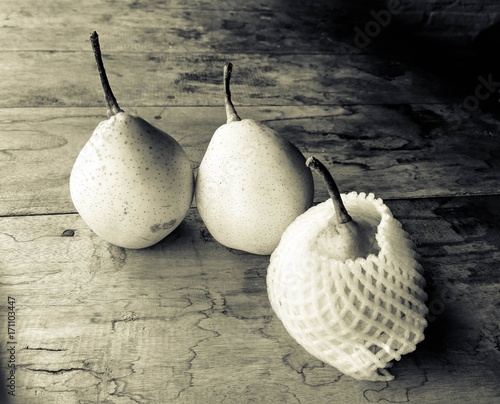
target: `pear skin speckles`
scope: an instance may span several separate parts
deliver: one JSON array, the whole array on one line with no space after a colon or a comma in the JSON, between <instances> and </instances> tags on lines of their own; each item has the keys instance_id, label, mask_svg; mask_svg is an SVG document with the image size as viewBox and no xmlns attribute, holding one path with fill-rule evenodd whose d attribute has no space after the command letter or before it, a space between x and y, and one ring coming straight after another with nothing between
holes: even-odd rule
<instances>
[{"instance_id":1,"label":"pear skin speckles","mask_svg":"<svg viewBox=\"0 0 500 404\"><path fill-rule=\"evenodd\" d=\"M227 247L264 255L270 254L278 244L281 234L292 221L312 205L314 190L311 172L305 165L305 159L301 152L292 144L273 130L263 124L251 119L245 119L222 125L214 134L199 167L195 192L195 197L198 210L207 228L216 240Z\"/></svg>"},{"instance_id":2,"label":"pear skin speckles","mask_svg":"<svg viewBox=\"0 0 500 404\"><path fill-rule=\"evenodd\" d=\"M73 202L77 210L90 228L101 237L112 244L128 248L143 248L154 244L164 238L178 226L185 216L191 204L194 191L194 178L191 163L181 146L174 138L138 117L121 112L99 124L75 161L70 178L70 189Z\"/></svg>"}]
</instances>

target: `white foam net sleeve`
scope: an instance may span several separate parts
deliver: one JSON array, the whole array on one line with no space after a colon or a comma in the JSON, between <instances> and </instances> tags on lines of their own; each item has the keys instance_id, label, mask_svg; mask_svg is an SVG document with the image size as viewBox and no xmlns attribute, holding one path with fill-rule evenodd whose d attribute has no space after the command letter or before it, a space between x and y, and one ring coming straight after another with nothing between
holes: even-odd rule
<instances>
[{"instance_id":1,"label":"white foam net sleeve","mask_svg":"<svg viewBox=\"0 0 500 404\"><path fill-rule=\"evenodd\" d=\"M343 262L328 257L314 250L314 236L333 210L332 201L328 200L313 207L296 219L283 234L280 244L272 255L267 275L268 294L272 308L291 336L312 355L355 379L379 381L393 378L386 369L392 362L415 350L418 343L424 339L427 309L425 302L427 297L424 291L425 282L414 246L407 234L382 200L371 195L352 193L341 195L346 208L354 220L365 220L378 225L376 237L379 248L378 254Z\"/></svg>"}]
</instances>

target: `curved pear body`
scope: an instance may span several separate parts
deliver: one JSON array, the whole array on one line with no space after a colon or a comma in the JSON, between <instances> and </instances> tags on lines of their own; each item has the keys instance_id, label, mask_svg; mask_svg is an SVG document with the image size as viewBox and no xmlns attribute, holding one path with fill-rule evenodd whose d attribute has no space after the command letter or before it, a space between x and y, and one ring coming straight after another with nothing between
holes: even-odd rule
<instances>
[{"instance_id":1,"label":"curved pear body","mask_svg":"<svg viewBox=\"0 0 500 404\"><path fill-rule=\"evenodd\" d=\"M192 201L194 189L194 178L191 163L181 146L175 139L141 118L126 113L120 112L99 124L75 161L70 178L70 193L75 207L85 222L98 236L115 245L127 248L144 248L159 242L176 228L185 217Z\"/></svg>"},{"instance_id":2,"label":"curved pear body","mask_svg":"<svg viewBox=\"0 0 500 404\"><path fill-rule=\"evenodd\" d=\"M314 194L314 188L312 174L305 164L305 158L294 145L270 128L255 120L245 119L224 124L218 128L214 134L199 167L195 191L196 204L201 217L209 231L216 240L227 247L263 255L271 254L278 244L282 234L289 224L312 205Z\"/></svg>"}]
</instances>

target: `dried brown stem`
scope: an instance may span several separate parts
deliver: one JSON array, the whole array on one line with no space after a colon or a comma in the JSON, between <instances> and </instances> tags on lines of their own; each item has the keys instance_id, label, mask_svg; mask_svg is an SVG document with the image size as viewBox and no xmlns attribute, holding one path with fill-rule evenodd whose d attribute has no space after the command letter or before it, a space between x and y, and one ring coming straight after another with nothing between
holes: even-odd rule
<instances>
[{"instance_id":1,"label":"dried brown stem","mask_svg":"<svg viewBox=\"0 0 500 404\"><path fill-rule=\"evenodd\" d=\"M348 222L352 220L352 218L347 211L343 202L341 198L340 192L332 176L328 170L318 159L311 155L306 161L306 165L310 168L314 169L321 177L325 183L327 187L328 192L333 202L337 220L338 224L343 224Z\"/></svg>"},{"instance_id":2,"label":"dried brown stem","mask_svg":"<svg viewBox=\"0 0 500 404\"><path fill-rule=\"evenodd\" d=\"M94 31L91 35L90 39L96 62L101 82L104 92L109 111L113 115L123 111L119 106L110 86L105 69L100 48L98 33Z\"/></svg>"},{"instance_id":3,"label":"dried brown stem","mask_svg":"<svg viewBox=\"0 0 500 404\"><path fill-rule=\"evenodd\" d=\"M224 65L224 80L225 102L226 113L227 119L227 123L236 121L240 121L242 119L238 115L233 104L231 100L230 83L232 68L233 64L229 62Z\"/></svg>"}]
</instances>

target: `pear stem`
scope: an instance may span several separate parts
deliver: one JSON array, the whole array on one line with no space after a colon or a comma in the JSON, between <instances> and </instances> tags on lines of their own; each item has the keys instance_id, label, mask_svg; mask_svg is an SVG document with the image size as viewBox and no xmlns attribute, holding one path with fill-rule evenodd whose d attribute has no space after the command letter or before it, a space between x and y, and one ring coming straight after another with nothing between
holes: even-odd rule
<instances>
[{"instance_id":1,"label":"pear stem","mask_svg":"<svg viewBox=\"0 0 500 404\"><path fill-rule=\"evenodd\" d=\"M241 121L241 118L239 117L231 100L230 83L232 69L233 65L229 62L224 65L223 73L224 71L224 80L225 102L225 106L227 119L227 123L238 121Z\"/></svg>"},{"instance_id":2,"label":"pear stem","mask_svg":"<svg viewBox=\"0 0 500 404\"><path fill-rule=\"evenodd\" d=\"M117 101L113 93L105 71L104 64L100 48L98 33L95 31L91 34L90 39L96 62L101 82L104 92L109 111L108 112L112 115L116 114L123 111L119 106Z\"/></svg>"},{"instance_id":3,"label":"pear stem","mask_svg":"<svg viewBox=\"0 0 500 404\"><path fill-rule=\"evenodd\" d=\"M344 224L352 220L352 218L347 211L343 202L341 198L340 192L332 176L326 167L318 159L311 155L306 161L306 166L313 169L319 174L327 186L327 189L333 203L336 216L338 224Z\"/></svg>"}]
</instances>

